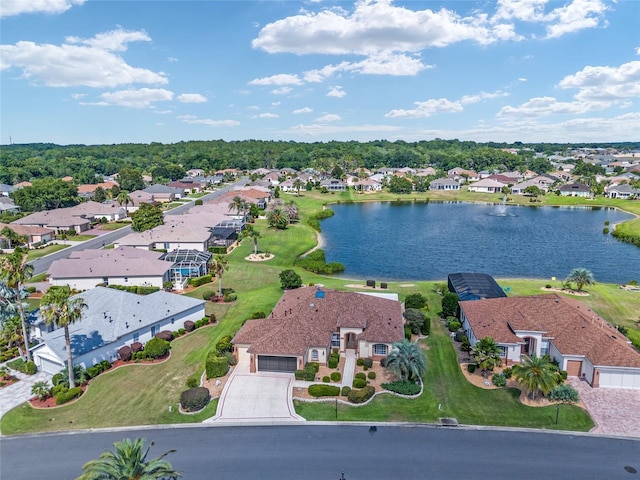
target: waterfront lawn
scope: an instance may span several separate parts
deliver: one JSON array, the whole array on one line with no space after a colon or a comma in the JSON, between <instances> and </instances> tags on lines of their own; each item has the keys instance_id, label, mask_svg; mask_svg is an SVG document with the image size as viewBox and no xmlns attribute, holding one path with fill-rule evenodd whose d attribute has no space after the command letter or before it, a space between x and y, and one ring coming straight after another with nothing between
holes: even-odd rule
<instances>
[{"instance_id":1,"label":"waterfront lawn","mask_svg":"<svg viewBox=\"0 0 640 480\"><path fill-rule=\"evenodd\" d=\"M519 402L520 391L516 389L485 390L471 384L464 378L459 366L456 352L446 331L440 322L434 322L432 326L432 334L427 341L427 373L424 379L425 388L423 393L418 399L404 399L388 394L379 395L367 405L358 407L337 404L337 416L339 421L391 421L436 423L440 417L456 417L461 424L469 424L586 431L593 427L593 422L585 411L576 406L566 405L561 406L558 424L555 424L556 407L527 407ZM295 401L296 412L309 420L336 420L336 403L310 403Z\"/></svg>"}]
</instances>

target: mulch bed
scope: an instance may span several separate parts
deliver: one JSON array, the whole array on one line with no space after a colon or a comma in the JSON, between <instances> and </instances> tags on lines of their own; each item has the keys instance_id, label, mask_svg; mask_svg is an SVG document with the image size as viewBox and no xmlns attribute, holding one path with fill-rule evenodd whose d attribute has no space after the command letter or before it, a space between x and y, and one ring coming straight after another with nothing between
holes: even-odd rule
<instances>
[{"instance_id":1,"label":"mulch bed","mask_svg":"<svg viewBox=\"0 0 640 480\"><path fill-rule=\"evenodd\" d=\"M7 376L9 377L3 377L0 381L0 388L3 388L13 384L19 381L20 380L16 377L12 376Z\"/></svg>"}]
</instances>

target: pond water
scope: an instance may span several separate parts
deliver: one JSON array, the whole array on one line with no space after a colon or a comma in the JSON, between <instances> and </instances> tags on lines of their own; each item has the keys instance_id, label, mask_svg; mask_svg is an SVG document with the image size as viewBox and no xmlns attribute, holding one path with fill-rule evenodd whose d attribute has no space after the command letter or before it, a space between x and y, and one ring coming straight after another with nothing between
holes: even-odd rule
<instances>
[{"instance_id":1,"label":"pond water","mask_svg":"<svg viewBox=\"0 0 640 480\"><path fill-rule=\"evenodd\" d=\"M611 283L626 283L633 279L640 281L640 248L618 241L610 235L603 234L606 221L610 222L609 228L612 232L615 224L633 218L630 214L608 207L537 207L455 202L378 202L330 205L335 215L321 222L322 236L327 262L338 261L345 265L344 277L358 279L389 280L441 280L455 272L482 272L498 277L552 278L564 279L573 268L583 267L592 271L596 281Z\"/></svg>"}]
</instances>

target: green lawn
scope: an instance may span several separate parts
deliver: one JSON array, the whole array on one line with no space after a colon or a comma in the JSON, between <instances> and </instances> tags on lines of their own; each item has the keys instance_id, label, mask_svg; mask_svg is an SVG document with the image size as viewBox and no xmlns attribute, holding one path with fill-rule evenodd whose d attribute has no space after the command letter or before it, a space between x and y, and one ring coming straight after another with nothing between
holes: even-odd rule
<instances>
[{"instance_id":1,"label":"green lawn","mask_svg":"<svg viewBox=\"0 0 640 480\"><path fill-rule=\"evenodd\" d=\"M381 421L434 423L441 417L456 417L461 424L506 426L583 431L587 431L593 427L593 422L585 411L575 406L565 405L561 406L558 424L555 424L556 407L527 407L519 402L520 391L516 389L485 390L469 383L460 370L455 350L441 322L432 322L432 334L427 341L427 373L424 378L424 392L418 399L404 399L389 394L379 395L366 406L354 407L338 404L338 419L342 421ZM330 421L336 418L336 403L311 403L295 401L296 412L309 420Z\"/></svg>"},{"instance_id":2,"label":"green lawn","mask_svg":"<svg viewBox=\"0 0 640 480\"><path fill-rule=\"evenodd\" d=\"M28 252L28 260L31 261L61 250L68 248L69 245L56 244L52 244L45 247L37 249L30 249Z\"/></svg>"},{"instance_id":3,"label":"green lawn","mask_svg":"<svg viewBox=\"0 0 640 480\"><path fill-rule=\"evenodd\" d=\"M111 222L113 223L101 224L100 226L100 230L108 231L117 230L131 225L131 222Z\"/></svg>"}]
</instances>

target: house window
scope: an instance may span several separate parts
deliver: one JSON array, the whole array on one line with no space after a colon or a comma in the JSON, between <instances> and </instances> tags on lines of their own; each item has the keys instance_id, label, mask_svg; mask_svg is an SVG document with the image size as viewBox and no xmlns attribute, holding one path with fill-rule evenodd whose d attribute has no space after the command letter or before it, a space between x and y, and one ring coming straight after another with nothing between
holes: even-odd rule
<instances>
[{"instance_id":1,"label":"house window","mask_svg":"<svg viewBox=\"0 0 640 480\"><path fill-rule=\"evenodd\" d=\"M374 355L387 355L388 348L386 344L374 344L373 347L373 351Z\"/></svg>"},{"instance_id":2,"label":"house window","mask_svg":"<svg viewBox=\"0 0 640 480\"><path fill-rule=\"evenodd\" d=\"M108 286L109 284L109 278L107 277L103 277L103 282L105 286Z\"/></svg>"},{"instance_id":3,"label":"house window","mask_svg":"<svg viewBox=\"0 0 640 480\"><path fill-rule=\"evenodd\" d=\"M139 335L140 337L139 333L134 333L133 336L133 342L139 342Z\"/></svg>"},{"instance_id":4,"label":"house window","mask_svg":"<svg viewBox=\"0 0 640 480\"><path fill-rule=\"evenodd\" d=\"M319 355L318 356L318 351L317 349L313 349L311 353L311 360L314 361L318 361Z\"/></svg>"},{"instance_id":5,"label":"house window","mask_svg":"<svg viewBox=\"0 0 640 480\"><path fill-rule=\"evenodd\" d=\"M503 346L498 346L499 352L500 352L499 355L501 357L506 357L507 355L507 347Z\"/></svg>"},{"instance_id":6,"label":"house window","mask_svg":"<svg viewBox=\"0 0 640 480\"><path fill-rule=\"evenodd\" d=\"M331 345L333 347L340 347L340 334L338 333L334 333L332 334Z\"/></svg>"},{"instance_id":7,"label":"house window","mask_svg":"<svg viewBox=\"0 0 640 480\"><path fill-rule=\"evenodd\" d=\"M124 283L128 283L128 277L124 277Z\"/></svg>"},{"instance_id":8,"label":"house window","mask_svg":"<svg viewBox=\"0 0 640 480\"><path fill-rule=\"evenodd\" d=\"M151 336L154 337L158 331L158 327L155 325L151 327Z\"/></svg>"}]
</instances>

